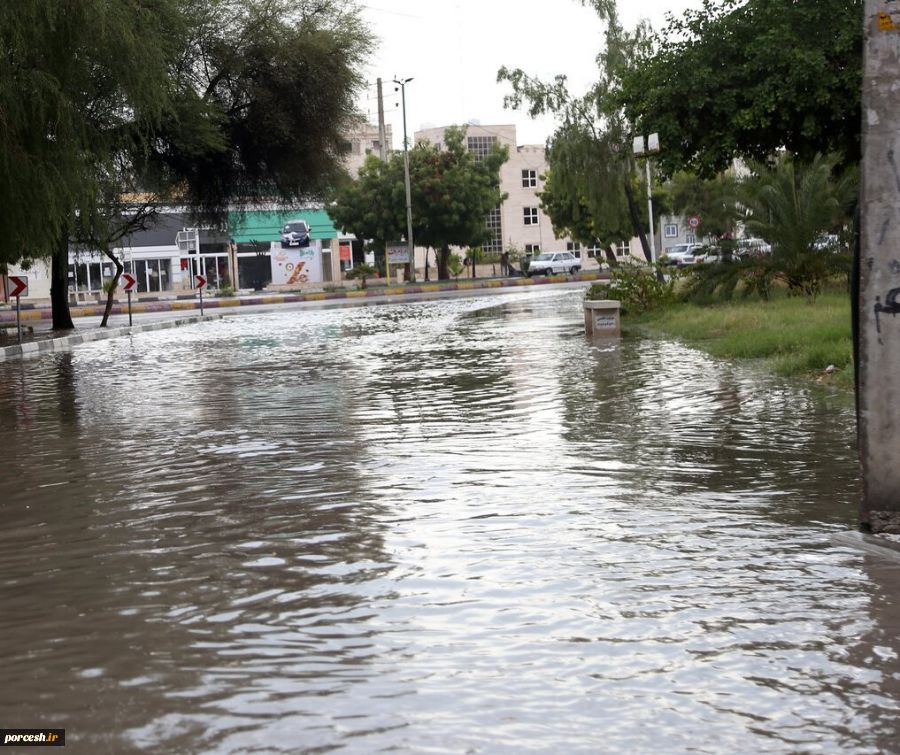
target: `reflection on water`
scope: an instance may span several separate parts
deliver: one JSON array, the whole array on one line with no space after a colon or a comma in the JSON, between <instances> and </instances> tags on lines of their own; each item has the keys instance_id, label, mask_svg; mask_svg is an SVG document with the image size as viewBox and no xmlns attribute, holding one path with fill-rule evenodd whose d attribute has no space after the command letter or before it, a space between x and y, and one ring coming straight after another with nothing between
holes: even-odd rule
<instances>
[{"instance_id":1,"label":"reflection on water","mask_svg":"<svg viewBox=\"0 0 900 755\"><path fill-rule=\"evenodd\" d=\"M82 346L73 353L0 366L0 418L6 431L0 487L1 709L7 726L64 726L74 752L215 751L643 752L887 752L896 747L899 719L898 567L829 543L830 534L853 524L859 491L850 403L704 357L672 343L627 340L619 346L585 341L578 295L525 292L490 301L466 300L245 317Z\"/></svg>"}]
</instances>

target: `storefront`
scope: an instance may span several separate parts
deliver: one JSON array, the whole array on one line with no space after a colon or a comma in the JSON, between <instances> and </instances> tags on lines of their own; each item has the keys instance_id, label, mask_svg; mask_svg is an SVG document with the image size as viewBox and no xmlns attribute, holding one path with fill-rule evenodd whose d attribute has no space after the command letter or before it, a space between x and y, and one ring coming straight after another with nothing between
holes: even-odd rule
<instances>
[{"instance_id":1,"label":"storefront","mask_svg":"<svg viewBox=\"0 0 900 755\"><path fill-rule=\"evenodd\" d=\"M327 283L341 279L341 268L339 256L338 239L343 236L335 228L333 222L324 209L308 208L284 211L250 211L231 215L229 224L232 240L236 244L239 287L257 289L273 283L273 264L277 266L277 261L273 259L272 244L275 243L275 255L280 247L282 227L291 220L305 220L309 227L309 236L313 247L321 250L321 273L316 282Z\"/></svg>"}]
</instances>

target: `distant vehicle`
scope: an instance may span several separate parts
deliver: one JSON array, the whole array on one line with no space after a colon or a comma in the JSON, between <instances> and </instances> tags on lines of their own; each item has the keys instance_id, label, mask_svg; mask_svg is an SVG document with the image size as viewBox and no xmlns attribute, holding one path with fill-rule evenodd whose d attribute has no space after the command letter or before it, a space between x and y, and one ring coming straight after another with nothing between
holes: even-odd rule
<instances>
[{"instance_id":1,"label":"distant vehicle","mask_svg":"<svg viewBox=\"0 0 900 755\"><path fill-rule=\"evenodd\" d=\"M530 277L534 275L550 275L563 272L572 274L579 271L581 267L580 261L570 252L546 252L533 257L530 261L528 266L527 275Z\"/></svg>"},{"instance_id":2,"label":"distant vehicle","mask_svg":"<svg viewBox=\"0 0 900 755\"><path fill-rule=\"evenodd\" d=\"M721 262L724 258L722 251L717 247L705 247L694 252L694 264L712 264Z\"/></svg>"},{"instance_id":3,"label":"distant vehicle","mask_svg":"<svg viewBox=\"0 0 900 755\"><path fill-rule=\"evenodd\" d=\"M281 234L281 246L284 247L298 246L302 247L310 245L310 231L308 223L304 220L291 220L286 223L283 228Z\"/></svg>"},{"instance_id":4,"label":"distant vehicle","mask_svg":"<svg viewBox=\"0 0 900 755\"><path fill-rule=\"evenodd\" d=\"M812 247L817 251L826 251L835 252L840 250L841 246L839 237L835 234L826 234L817 238Z\"/></svg>"},{"instance_id":5,"label":"distant vehicle","mask_svg":"<svg viewBox=\"0 0 900 755\"><path fill-rule=\"evenodd\" d=\"M692 264L695 261L693 255L695 251L701 249L702 245L694 243L683 243L665 249L660 260L660 264L669 266L674 265L679 266Z\"/></svg>"},{"instance_id":6,"label":"distant vehicle","mask_svg":"<svg viewBox=\"0 0 900 755\"><path fill-rule=\"evenodd\" d=\"M772 251L771 245L762 239L754 238L747 238L745 239L739 239L736 244L735 253L737 257L743 258L770 255Z\"/></svg>"}]
</instances>

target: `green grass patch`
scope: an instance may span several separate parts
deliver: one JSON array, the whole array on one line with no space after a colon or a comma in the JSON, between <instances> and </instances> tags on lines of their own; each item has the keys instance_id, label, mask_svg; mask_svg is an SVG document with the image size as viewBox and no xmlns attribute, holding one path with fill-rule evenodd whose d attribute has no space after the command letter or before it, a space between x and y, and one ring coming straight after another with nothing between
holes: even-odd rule
<instances>
[{"instance_id":1,"label":"green grass patch","mask_svg":"<svg viewBox=\"0 0 900 755\"><path fill-rule=\"evenodd\" d=\"M764 360L769 368L782 375L821 379L826 368L832 364L839 370L827 378L828 382L852 390L853 383L850 297L845 293L830 293L820 295L814 302L802 298L782 296L769 301L751 300L734 301L710 305L682 304L628 318L626 322L645 332L677 338L720 358Z\"/></svg>"}]
</instances>

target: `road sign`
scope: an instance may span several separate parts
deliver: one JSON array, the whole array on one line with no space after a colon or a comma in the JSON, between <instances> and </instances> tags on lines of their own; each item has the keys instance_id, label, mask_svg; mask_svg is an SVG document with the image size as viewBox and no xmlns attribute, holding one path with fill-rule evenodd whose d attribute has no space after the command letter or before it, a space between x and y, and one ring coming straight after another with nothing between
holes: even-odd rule
<instances>
[{"instance_id":1,"label":"road sign","mask_svg":"<svg viewBox=\"0 0 900 755\"><path fill-rule=\"evenodd\" d=\"M691 229L697 229L701 225L702 221L700 215L693 215L688 218L688 224Z\"/></svg>"},{"instance_id":2,"label":"road sign","mask_svg":"<svg viewBox=\"0 0 900 755\"><path fill-rule=\"evenodd\" d=\"M128 273L122 273L121 277L123 281L123 289L126 293L130 293L136 287L137 280L132 274Z\"/></svg>"},{"instance_id":3,"label":"road sign","mask_svg":"<svg viewBox=\"0 0 900 755\"><path fill-rule=\"evenodd\" d=\"M195 281L197 288L202 290L207 284L207 280L205 276L199 274L194 276Z\"/></svg>"},{"instance_id":4,"label":"road sign","mask_svg":"<svg viewBox=\"0 0 900 755\"><path fill-rule=\"evenodd\" d=\"M28 295L28 280L27 276L7 276L7 294L9 298L15 297L26 296Z\"/></svg>"}]
</instances>

